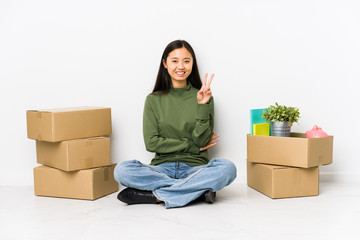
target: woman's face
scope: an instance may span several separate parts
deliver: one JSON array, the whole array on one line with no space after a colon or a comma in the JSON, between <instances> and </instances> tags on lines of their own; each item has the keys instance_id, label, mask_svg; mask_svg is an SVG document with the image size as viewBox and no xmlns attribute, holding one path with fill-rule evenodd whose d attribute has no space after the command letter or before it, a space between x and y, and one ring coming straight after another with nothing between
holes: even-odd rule
<instances>
[{"instance_id":1,"label":"woman's face","mask_svg":"<svg viewBox=\"0 0 360 240\"><path fill-rule=\"evenodd\" d=\"M168 72L170 76L172 81L173 87L185 87L187 84L186 80L187 78L190 74L192 70L193 63L193 59L191 54L184 46L183 48L179 48L174 50L170 52L167 58L163 63Z\"/></svg>"}]
</instances>

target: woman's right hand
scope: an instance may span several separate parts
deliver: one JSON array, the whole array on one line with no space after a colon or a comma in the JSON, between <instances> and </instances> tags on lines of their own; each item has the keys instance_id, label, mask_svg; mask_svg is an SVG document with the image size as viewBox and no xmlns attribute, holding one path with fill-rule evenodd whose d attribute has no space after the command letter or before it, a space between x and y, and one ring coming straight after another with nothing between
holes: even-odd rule
<instances>
[{"instance_id":1,"label":"woman's right hand","mask_svg":"<svg viewBox=\"0 0 360 240\"><path fill-rule=\"evenodd\" d=\"M203 151L204 151L216 145L216 141L217 142L220 140L218 139L219 135L215 135L215 133L214 131L210 140L206 146L201 148L200 147L200 152Z\"/></svg>"},{"instance_id":2,"label":"woman's right hand","mask_svg":"<svg viewBox=\"0 0 360 240\"><path fill-rule=\"evenodd\" d=\"M212 93L210 87L212 80L214 76L214 74L212 74L209 80L210 81L207 81L208 73L206 73L204 79L201 89L198 91L197 96L197 100L198 104L204 104L208 103L212 95Z\"/></svg>"}]
</instances>

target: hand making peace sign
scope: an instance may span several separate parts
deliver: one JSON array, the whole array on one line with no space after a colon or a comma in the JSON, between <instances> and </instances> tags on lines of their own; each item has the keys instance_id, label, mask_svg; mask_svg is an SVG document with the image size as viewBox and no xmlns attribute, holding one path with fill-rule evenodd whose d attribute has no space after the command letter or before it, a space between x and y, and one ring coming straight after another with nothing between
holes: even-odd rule
<instances>
[{"instance_id":1,"label":"hand making peace sign","mask_svg":"<svg viewBox=\"0 0 360 240\"><path fill-rule=\"evenodd\" d=\"M207 81L208 73L206 73L204 79L203 84L200 90L198 91L197 96L197 100L198 104L207 104L210 99L212 95L210 87L210 85L214 76L214 74L212 74L209 80L210 81Z\"/></svg>"}]
</instances>

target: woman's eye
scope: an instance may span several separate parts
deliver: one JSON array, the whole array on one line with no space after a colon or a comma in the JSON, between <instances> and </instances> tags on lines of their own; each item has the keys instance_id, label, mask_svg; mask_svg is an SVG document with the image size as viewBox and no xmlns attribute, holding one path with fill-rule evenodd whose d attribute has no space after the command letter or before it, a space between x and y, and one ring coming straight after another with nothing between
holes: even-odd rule
<instances>
[{"instance_id":1,"label":"woman's eye","mask_svg":"<svg viewBox=\"0 0 360 240\"><path fill-rule=\"evenodd\" d=\"M190 63L190 61L185 61L185 63Z\"/></svg>"},{"instance_id":2,"label":"woman's eye","mask_svg":"<svg viewBox=\"0 0 360 240\"><path fill-rule=\"evenodd\" d=\"M178 61L174 60L171 62L175 63Z\"/></svg>"}]
</instances>

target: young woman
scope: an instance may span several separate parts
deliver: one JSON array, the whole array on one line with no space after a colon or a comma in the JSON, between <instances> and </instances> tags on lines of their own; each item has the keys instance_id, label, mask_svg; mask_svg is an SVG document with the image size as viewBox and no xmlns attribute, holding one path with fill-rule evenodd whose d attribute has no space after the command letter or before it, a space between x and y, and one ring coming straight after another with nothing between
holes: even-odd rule
<instances>
[{"instance_id":1,"label":"young woman","mask_svg":"<svg viewBox=\"0 0 360 240\"><path fill-rule=\"evenodd\" d=\"M151 203L157 203L164 202L166 208L182 207L196 199L201 199L209 203L213 203L215 199L215 193L231 183L236 177L236 166L228 160L216 158L209 161L207 150L216 145L219 136L214 134L214 103L210 87L214 74L209 79L206 73L203 83L201 81L194 51L187 41L177 40L168 44L163 53L157 78L153 92L146 97L143 116L143 132L146 149L151 152L155 152L155 156L152 160L150 165L144 164L136 160L119 162L115 168L114 177L119 183L127 187L119 193L118 199L128 204Z\"/></svg>"}]
</instances>

